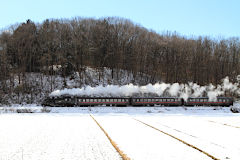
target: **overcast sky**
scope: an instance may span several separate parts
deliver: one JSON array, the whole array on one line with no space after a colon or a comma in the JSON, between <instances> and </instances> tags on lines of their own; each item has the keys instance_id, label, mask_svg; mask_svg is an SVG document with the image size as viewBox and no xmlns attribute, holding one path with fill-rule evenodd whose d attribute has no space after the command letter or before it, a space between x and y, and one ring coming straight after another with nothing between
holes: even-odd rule
<instances>
[{"instance_id":1,"label":"overcast sky","mask_svg":"<svg viewBox=\"0 0 240 160\"><path fill-rule=\"evenodd\" d=\"M126 18L142 26L160 33L164 31L178 32L180 34L186 36L198 36L200 35L214 37L222 37L226 38L231 37L240 37L240 0L163 0L95 0L0 0L0 29L4 28L12 24L24 22L28 19L30 19L35 22L41 22L48 18L59 18L88 17L100 18L110 16L114 16Z\"/></svg>"}]
</instances>

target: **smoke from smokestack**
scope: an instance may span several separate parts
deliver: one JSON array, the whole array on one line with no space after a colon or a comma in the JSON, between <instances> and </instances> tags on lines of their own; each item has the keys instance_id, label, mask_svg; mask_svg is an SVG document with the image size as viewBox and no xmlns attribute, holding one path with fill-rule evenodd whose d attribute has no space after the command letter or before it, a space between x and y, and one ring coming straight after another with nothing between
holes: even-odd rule
<instances>
[{"instance_id":1,"label":"smoke from smokestack","mask_svg":"<svg viewBox=\"0 0 240 160\"><path fill-rule=\"evenodd\" d=\"M211 101L216 100L217 96L223 95L227 92L236 94L240 94L240 89L238 88L240 79L240 76L237 76L238 83L234 83L230 82L229 78L227 77L222 80L222 84L215 86L211 84L205 86L201 86L196 83L189 82L188 84L183 84L175 83L171 84L167 83L162 83L150 84L143 86L139 86L131 84L121 86L115 85L110 85L104 86L100 85L95 87L88 86L81 88L66 89L53 91L49 96L59 96L67 94L69 95L88 96L98 96L105 97L114 96L118 97L123 96L145 96L148 94L158 96L164 96L181 97L185 99L189 97L197 97L208 96Z\"/></svg>"}]
</instances>

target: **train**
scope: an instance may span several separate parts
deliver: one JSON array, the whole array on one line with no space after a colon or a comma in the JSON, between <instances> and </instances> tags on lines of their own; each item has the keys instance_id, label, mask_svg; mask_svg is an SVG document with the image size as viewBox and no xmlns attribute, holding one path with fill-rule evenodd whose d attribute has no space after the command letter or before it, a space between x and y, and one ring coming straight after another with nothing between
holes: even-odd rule
<instances>
[{"instance_id":1,"label":"train","mask_svg":"<svg viewBox=\"0 0 240 160\"><path fill-rule=\"evenodd\" d=\"M216 97L216 100L212 101L207 97L190 97L185 100L185 99L178 97L89 97L77 96L67 95L63 95L61 96L50 96L44 99L43 103L42 101L42 106L59 107L76 107L103 106L115 106L119 107L134 106L134 107L141 106L219 106L228 107L232 105L233 105L233 98L229 97Z\"/></svg>"}]
</instances>

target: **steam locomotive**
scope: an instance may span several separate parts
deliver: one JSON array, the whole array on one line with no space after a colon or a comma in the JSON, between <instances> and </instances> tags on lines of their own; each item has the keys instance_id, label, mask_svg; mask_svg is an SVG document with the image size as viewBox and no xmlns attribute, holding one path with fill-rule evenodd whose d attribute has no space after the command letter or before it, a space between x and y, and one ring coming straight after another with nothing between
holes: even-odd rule
<instances>
[{"instance_id":1,"label":"steam locomotive","mask_svg":"<svg viewBox=\"0 0 240 160\"><path fill-rule=\"evenodd\" d=\"M84 97L67 95L64 95L60 96L56 96L58 97L51 96L47 97L43 102L42 105L44 106L61 107L72 107L76 106L80 107L97 106L116 106L120 107L131 106L223 106L228 107L232 105L233 105L233 98L229 97L218 97L213 101L211 100L207 97L201 97L195 98L191 97L186 100L182 98L176 97Z\"/></svg>"}]
</instances>

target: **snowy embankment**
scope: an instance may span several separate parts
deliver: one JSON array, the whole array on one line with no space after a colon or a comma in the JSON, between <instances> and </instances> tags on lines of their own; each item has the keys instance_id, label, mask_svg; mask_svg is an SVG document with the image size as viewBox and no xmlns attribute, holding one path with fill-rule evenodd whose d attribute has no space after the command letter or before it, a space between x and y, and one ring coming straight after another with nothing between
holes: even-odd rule
<instances>
[{"instance_id":1,"label":"snowy embankment","mask_svg":"<svg viewBox=\"0 0 240 160\"><path fill-rule=\"evenodd\" d=\"M38 105L34 104L30 105L23 105L1 106L0 109L0 113L86 113L84 114L93 113L105 113L112 114L116 113L135 114L148 114L153 113L174 114L193 114L197 115L212 114L235 114L233 113L232 113L232 109L238 110L238 108L240 112L240 104L236 102L233 106L229 107L208 107L210 106L192 107L181 106L175 107L163 107L165 106L157 107L134 107L130 106L126 107L107 107L103 106L87 107L45 107Z\"/></svg>"}]
</instances>

